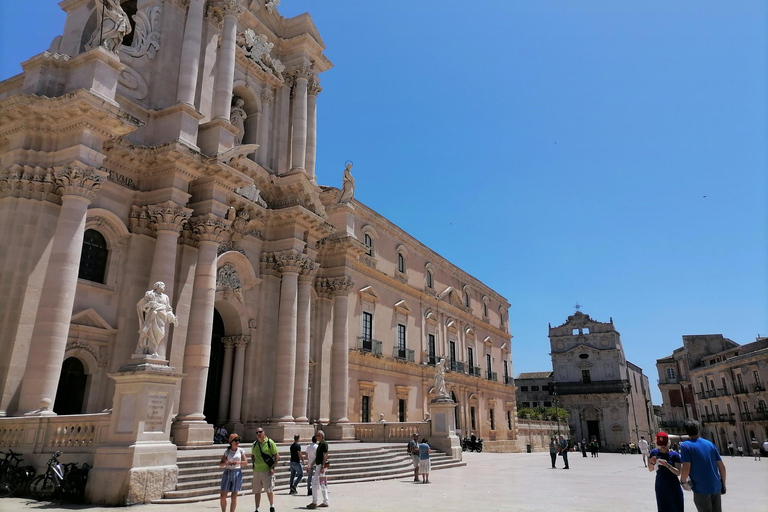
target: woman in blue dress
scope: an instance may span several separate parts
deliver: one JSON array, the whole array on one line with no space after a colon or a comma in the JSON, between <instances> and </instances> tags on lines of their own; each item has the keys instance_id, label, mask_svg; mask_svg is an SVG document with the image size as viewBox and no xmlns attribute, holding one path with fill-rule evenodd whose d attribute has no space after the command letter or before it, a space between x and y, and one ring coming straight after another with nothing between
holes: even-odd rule
<instances>
[{"instance_id":1,"label":"woman in blue dress","mask_svg":"<svg viewBox=\"0 0 768 512\"><path fill-rule=\"evenodd\" d=\"M657 470L655 485L655 490L658 512L683 512L684 508L683 492L679 480L680 470L682 463L679 453L670 450L668 434L660 431L656 436L656 442L657 448L651 451L649 455L648 468L651 472Z\"/></svg>"}]
</instances>

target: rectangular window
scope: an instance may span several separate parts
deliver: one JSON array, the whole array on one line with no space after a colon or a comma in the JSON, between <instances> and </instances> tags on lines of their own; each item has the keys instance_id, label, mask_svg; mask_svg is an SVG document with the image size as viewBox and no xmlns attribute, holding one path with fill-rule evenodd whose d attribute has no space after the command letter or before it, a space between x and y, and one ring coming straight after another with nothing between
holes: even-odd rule
<instances>
[{"instance_id":1,"label":"rectangular window","mask_svg":"<svg viewBox=\"0 0 768 512\"><path fill-rule=\"evenodd\" d=\"M486 368L488 373L491 373L492 371L492 359L490 354L486 354Z\"/></svg>"},{"instance_id":2,"label":"rectangular window","mask_svg":"<svg viewBox=\"0 0 768 512\"><path fill-rule=\"evenodd\" d=\"M584 335L585 334L589 334L590 332L589 328L585 327L584 327L582 331Z\"/></svg>"},{"instance_id":3,"label":"rectangular window","mask_svg":"<svg viewBox=\"0 0 768 512\"><path fill-rule=\"evenodd\" d=\"M508 429L509 430L511 431L513 429L512 424L512 418L511 411L507 410L506 413Z\"/></svg>"},{"instance_id":4,"label":"rectangular window","mask_svg":"<svg viewBox=\"0 0 768 512\"><path fill-rule=\"evenodd\" d=\"M474 363L473 348L468 346L467 351L468 357L468 361L467 361L470 368L474 368Z\"/></svg>"},{"instance_id":5,"label":"rectangular window","mask_svg":"<svg viewBox=\"0 0 768 512\"><path fill-rule=\"evenodd\" d=\"M457 360L456 359L456 346L455 341L450 341L449 344L450 359L453 361Z\"/></svg>"},{"instance_id":6,"label":"rectangular window","mask_svg":"<svg viewBox=\"0 0 768 512\"><path fill-rule=\"evenodd\" d=\"M718 417L720 415L720 411L719 406L718 404L715 404L715 413Z\"/></svg>"},{"instance_id":7,"label":"rectangular window","mask_svg":"<svg viewBox=\"0 0 768 512\"><path fill-rule=\"evenodd\" d=\"M676 380L675 376L675 372L674 368L667 368L666 370L667 378L668 380L672 380L672 381Z\"/></svg>"},{"instance_id":8,"label":"rectangular window","mask_svg":"<svg viewBox=\"0 0 768 512\"><path fill-rule=\"evenodd\" d=\"M490 429L493 430L495 430L495 422L494 409L492 408L490 409L489 409Z\"/></svg>"},{"instance_id":9,"label":"rectangular window","mask_svg":"<svg viewBox=\"0 0 768 512\"><path fill-rule=\"evenodd\" d=\"M406 400L404 399L399 399L398 402L398 421L403 422L407 421L406 420Z\"/></svg>"},{"instance_id":10,"label":"rectangular window","mask_svg":"<svg viewBox=\"0 0 768 512\"><path fill-rule=\"evenodd\" d=\"M398 271L402 273L406 272L405 271L405 261L404 257L402 253L398 253Z\"/></svg>"},{"instance_id":11,"label":"rectangular window","mask_svg":"<svg viewBox=\"0 0 768 512\"><path fill-rule=\"evenodd\" d=\"M373 314L368 312L363 312L362 321L363 321L362 328L363 346L363 350L372 351L372 324Z\"/></svg>"},{"instance_id":12,"label":"rectangular window","mask_svg":"<svg viewBox=\"0 0 768 512\"><path fill-rule=\"evenodd\" d=\"M370 422L370 396L361 396L361 422L366 423Z\"/></svg>"},{"instance_id":13,"label":"rectangular window","mask_svg":"<svg viewBox=\"0 0 768 512\"><path fill-rule=\"evenodd\" d=\"M503 374L505 379L505 383L507 381L509 376L508 369L508 363L505 359L503 362Z\"/></svg>"},{"instance_id":14,"label":"rectangular window","mask_svg":"<svg viewBox=\"0 0 768 512\"><path fill-rule=\"evenodd\" d=\"M521 392L527 392L529 391L529 387L527 386L521 386L520 389Z\"/></svg>"},{"instance_id":15,"label":"rectangular window","mask_svg":"<svg viewBox=\"0 0 768 512\"><path fill-rule=\"evenodd\" d=\"M742 393L745 388L744 387L742 376L741 374L737 374L737 379L739 388Z\"/></svg>"},{"instance_id":16,"label":"rectangular window","mask_svg":"<svg viewBox=\"0 0 768 512\"><path fill-rule=\"evenodd\" d=\"M485 317L488 317L488 307L487 303L484 303L483 306L483 313Z\"/></svg>"},{"instance_id":17,"label":"rectangular window","mask_svg":"<svg viewBox=\"0 0 768 512\"><path fill-rule=\"evenodd\" d=\"M406 326L402 324L398 324L398 330L397 347L399 352L400 352L399 356L403 358L405 357L406 343Z\"/></svg>"},{"instance_id":18,"label":"rectangular window","mask_svg":"<svg viewBox=\"0 0 768 512\"><path fill-rule=\"evenodd\" d=\"M754 370L753 373L754 380L756 385L760 387L761 383L760 377L758 371Z\"/></svg>"},{"instance_id":19,"label":"rectangular window","mask_svg":"<svg viewBox=\"0 0 768 512\"><path fill-rule=\"evenodd\" d=\"M723 394L727 396L728 392L726 380L724 377L721 377L721 381L722 385Z\"/></svg>"},{"instance_id":20,"label":"rectangular window","mask_svg":"<svg viewBox=\"0 0 768 512\"><path fill-rule=\"evenodd\" d=\"M572 329L572 335L579 335L580 333L579 329Z\"/></svg>"},{"instance_id":21,"label":"rectangular window","mask_svg":"<svg viewBox=\"0 0 768 512\"><path fill-rule=\"evenodd\" d=\"M591 381L590 370L582 370L582 381L584 384L588 384L592 382Z\"/></svg>"},{"instance_id":22,"label":"rectangular window","mask_svg":"<svg viewBox=\"0 0 768 512\"><path fill-rule=\"evenodd\" d=\"M543 385L541 388L542 391L549 391L549 385Z\"/></svg>"},{"instance_id":23,"label":"rectangular window","mask_svg":"<svg viewBox=\"0 0 768 512\"><path fill-rule=\"evenodd\" d=\"M531 391L539 391L539 386L531 386Z\"/></svg>"},{"instance_id":24,"label":"rectangular window","mask_svg":"<svg viewBox=\"0 0 768 512\"><path fill-rule=\"evenodd\" d=\"M432 365L436 364L436 359L435 338L435 334L428 334L428 355L429 359L428 363Z\"/></svg>"},{"instance_id":25,"label":"rectangular window","mask_svg":"<svg viewBox=\"0 0 768 512\"><path fill-rule=\"evenodd\" d=\"M470 407L470 412L471 428L472 430L476 430L476 422L475 407Z\"/></svg>"}]
</instances>

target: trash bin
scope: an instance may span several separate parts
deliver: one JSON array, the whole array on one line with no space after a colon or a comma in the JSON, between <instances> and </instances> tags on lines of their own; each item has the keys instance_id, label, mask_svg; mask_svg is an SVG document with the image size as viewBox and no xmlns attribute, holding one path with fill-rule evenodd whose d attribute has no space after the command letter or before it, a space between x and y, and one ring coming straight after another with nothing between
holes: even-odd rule
<instances>
[{"instance_id":1,"label":"trash bin","mask_svg":"<svg viewBox=\"0 0 768 512\"><path fill-rule=\"evenodd\" d=\"M526 447L526 452L528 453L532 453L532 448L530 444L527 444Z\"/></svg>"}]
</instances>

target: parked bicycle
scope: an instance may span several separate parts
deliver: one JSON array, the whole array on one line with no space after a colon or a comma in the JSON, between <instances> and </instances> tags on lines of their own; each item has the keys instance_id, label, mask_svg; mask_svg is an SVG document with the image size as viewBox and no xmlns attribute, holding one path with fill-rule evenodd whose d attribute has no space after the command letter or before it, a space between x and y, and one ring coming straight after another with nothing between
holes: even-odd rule
<instances>
[{"instance_id":1,"label":"parked bicycle","mask_svg":"<svg viewBox=\"0 0 768 512\"><path fill-rule=\"evenodd\" d=\"M4 458L0 463L0 498L10 497L14 495L23 485L26 482L34 476L36 470L31 466L18 466L23 460L23 456L9 449L8 452L0 452L0 454L4 454Z\"/></svg>"},{"instance_id":2,"label":"parked bicycle","mask_svg":"<svg viewBox=\"0 0 768 512\"><path fill-rule=\"evenodd\" d=\"M83 501L87 479L90 466L84 463L80 468L76 463L61 464L58 459L63 453L57 450L49 459L45 473L34 478L30 484L30 491L33 497L39 500L48 499L55 497L75 501Z\"/></svg>"}]
</instances>

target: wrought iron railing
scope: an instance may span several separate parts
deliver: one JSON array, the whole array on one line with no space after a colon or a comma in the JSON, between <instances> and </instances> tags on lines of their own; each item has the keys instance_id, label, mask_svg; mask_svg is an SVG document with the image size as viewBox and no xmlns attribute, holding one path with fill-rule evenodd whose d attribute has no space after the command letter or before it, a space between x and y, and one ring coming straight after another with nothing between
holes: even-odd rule
<instances>
[{"instance_id":1,"label":"wrought iron railing","mask_svg":"<svg viewBox=\"0 0 768 512\"><path fill-rule=\"evenodd\" d=\"M481 371L480 367L470 366L469 369L469 375L472 376L480 377L481 375Z\"/></svg>"},{"instance_id":2,"label":"wrought iron railing","mask_svg":"<svg viewBox=\"0 0 768 512\"><path fill-rule=\"evenodd\" d=\"M393 358L411 362L415 362L415 351L410 349L402 348L395 346L393 352Z\"/></svg>"},{"instance_id":3,"label":"wrought iron railing","mask_svg":"<svg viewBox=\"0 0 768 512\"><path fill-rule=\"evenodd\" d=\"M514 381L513 377L506 375L508 376L504 376L504 384L507 385L514 385Z\"/></svg>"},{"instance_id":4,"label":"wrought iron railing","mask_svg":"<svg viewBox=\"0 0 768 512\"><path fill-rule=\"evenodd\" d=\"M454 360L450 359L452 360L448 360L448 368L449 370L454 372L465 373L465 363L460 361Z\"/></svg>"},{"instance_id":5,"label":"wrought iron railing","mask_svg":"<svg viewBox=\"0 0 768 512\"><path fill-rule=\"evenodd\" d=\"M358 336L357 339L358 342L356 347L359 351L372 353L376 355L382 355L382 345L383 345L381 341L372 339L365 336Z\"/></svg>"},{"instance_id":6,"label":"wrought iron railing","mask_svg":"<svg viewBox=\"0 0 768 512\"><path fill-rule=\"evenodd\" d=\"M495 372L486 372L486 376L487 380L495 382L498 380L497 377L497 373Z\"/></svg>"}]
</instances>

